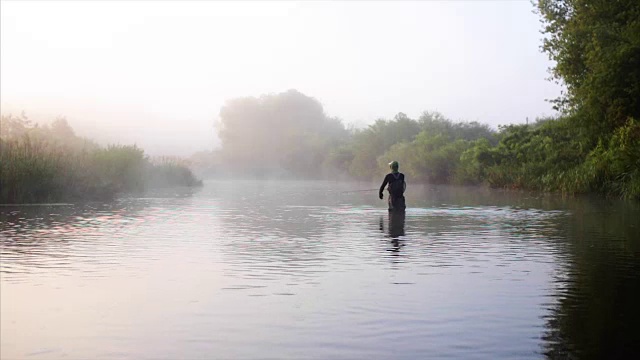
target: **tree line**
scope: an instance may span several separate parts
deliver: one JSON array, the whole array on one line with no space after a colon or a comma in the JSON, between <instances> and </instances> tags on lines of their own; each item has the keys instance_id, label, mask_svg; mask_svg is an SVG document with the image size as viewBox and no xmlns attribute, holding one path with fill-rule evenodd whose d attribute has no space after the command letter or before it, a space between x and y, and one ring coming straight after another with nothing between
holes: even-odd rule
<instances>
[{"instance_id":1,"label":"tree line","mask_svg":"<svg viewBox=\"0 0 640 360\"><path fill-rule=\"evenodd\" d=\"M476 122L454 122L435 112L426 112L414 120L400 112L392 119L380 119L363 129L346 128L340 120L326 115L320 102L295 90L280 93L231 100L221 109L217 132L223 146L213 153L194 155L194 161L202 166L213 163L211 171L256 176L289 176L319 178L349 177L364 180L377 179L386 171L389 160L399 160L402 170L412 181L460 184L486 184L493 187L572 193L596 192L627 198L640 198L640 54L640 2L634 0L606 1L584 0L540 0L536 6L544 24L542 49L556 63L551 72L553 80L564 83L566 91L553 102L560 115L554 118L538 119L534 124L511 124L494 129Z\"/></svg>"},{"instance_id":2,"label":"tree line","mask_svg":"<svg viewBox=\"0 0 640 360\"><path fill-rule=\"evenodd\" d=\"M638 169L634 167L640 150L636 131L640 128L633 120L613 132L606 142L600 141L594 146L586 146L573 116L539 119L535 123L499 126L497 130L477 122L455 122L436 112L425 112L415 120L400 112L392 119L379 119L364 129L346 128L340 120L326 116L319 101L294 90L282 93L232 100L223 107L218 126L222 147L211 154L194 155L194 163L202 168L213 161L212 173L235 176L350 179L377 180L388 170L388 163L393 160L400 161L401 169L411 181L438 184L483 184L498 188L525 189L571 193L601 192L631 198L640 195Z\"/></svg>"}]
</instances>

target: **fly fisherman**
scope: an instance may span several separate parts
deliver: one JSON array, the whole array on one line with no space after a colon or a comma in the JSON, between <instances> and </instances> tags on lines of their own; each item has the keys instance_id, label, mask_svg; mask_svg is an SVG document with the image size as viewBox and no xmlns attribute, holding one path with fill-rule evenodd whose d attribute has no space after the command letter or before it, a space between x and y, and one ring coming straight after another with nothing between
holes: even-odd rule
<instances>
[{"instance_id":1,"label":"fly fisherman","mask_svg":"<svg viewBox=\"0 0 640 360\"><path fill-rule=\"evenodd\" d=\"M388 197L389 211L399 210L397 211L404 211L406 207L405 203L404 192L406 188L405 178L403 174L398 171L399 167L399 163L396 161L392 161L389 165L391 169L391 173L387 174L379 190L379 198L383 200L383 190L388 184L389 199Z\"/></svg>"}]
</instances>

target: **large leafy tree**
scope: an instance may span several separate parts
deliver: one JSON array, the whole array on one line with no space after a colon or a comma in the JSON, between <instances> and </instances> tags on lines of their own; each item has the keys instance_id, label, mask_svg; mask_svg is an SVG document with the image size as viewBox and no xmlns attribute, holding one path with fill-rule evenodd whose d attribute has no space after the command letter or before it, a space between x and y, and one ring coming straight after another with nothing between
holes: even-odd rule
<instances>
[{"instance_id":1,"label":"large leafy tree","mask_svg":"<svg viewBox=\"0 0 640 360\"><path fill-rule=\"evenodd\" d=\"M327 117L320 102L295 90L290 90L282 93L234 99L227 102L220 112L219 134L222 144L222 155L232 169L253 172L268 172L284 170L300 176L317 176L326 155L333 146L345 140L347 132L340 120Z\"/></svg>"},{"instance_id":2,"label":"large leafy tree","mask_svg":"<svg viewBox=\"0 0 640 360\"><path fill-rule=\"evenodd\" d=\"M552 78L566 85L566 93L555 101L558 108L566 113L574 116L589 137L594 140L609 136L617 128L624 125L630 118L640 118L640 0L538 0L538 7L543 19L545 37L542 48L556 64L551 70Z\"/></svg>"}]
</instances>

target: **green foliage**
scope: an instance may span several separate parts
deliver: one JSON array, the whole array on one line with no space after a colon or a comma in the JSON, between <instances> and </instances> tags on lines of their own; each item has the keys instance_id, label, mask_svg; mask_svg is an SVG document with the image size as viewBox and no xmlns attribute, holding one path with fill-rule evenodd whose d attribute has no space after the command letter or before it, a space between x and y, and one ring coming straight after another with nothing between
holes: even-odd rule
<instances>
[{"instance_id":1,"label":"green foliage","mask_svg":"<svg viewBox=\"0 0 640 360\"><path fill-rule=\"evenodd\" d=\"M246 171L282 171L295 176L318 177L329 174L333 178L340 174L363 180L380 179L388 170L388 162L398 160L409 181L418 182L463 184L486 184L493 187L569 193L599 192L629 198L638 198L640 153L637 120L629 120L622 126L615 128L610 136L595 137L580 124L585 114L579 112L556 119L541 119L530 125L514 125L500 126L498 133L486 125L475 122L454 122L435 112L425 112L416 121L399 112L392 120L379 119L366 128L348 132L338 120L327 118L318 102L294 91L281 94L233 100L221 111L223 147L218 158L236 168Z\"/></svg>"},{"instance_id":2,"label":"green foliage","mask_svg":"<svg viewBox=\"0 0 640 360\"><path fill-rule=\"evenodd\" d=\"M595 139L611 135L618 127L623 126L629 117L640 118L640 2L636 0L540 0L537 4L545 25L544 32L547 35L543 42L543 49L556 64L552 71L553 78L566 84L567 93L556 101L557 106L570 114L580 115L573 118L583 131Z\"/></svg>"},{"instance_id":3,"label":"green foliage","mask_svg":"<svg viewBox=\"0 0 640 360\"><path fill-rule=\"evenodd\" d=\"M640 153L637 120L640 116L640 2L633 0L608 1L602 0L539 0L538 6L544 25L543 49L556 64L552 69L553 78L566 84L567 92L554 102L568 117L537 130L521 132L522 137L514 140L515 147L509 148L506 142L498 147L501 161L508 155L515 156L520 165L516 166L514 162L494 167L489 179L496 185L511 184L517 186L572 193L595 191L630 198L638 198L638 177ZM525 156L521 151L538 151L538 156Z\"/></svg>"},{"instance_id":4,"label":"green foliage","mask_svg":"<svg viewBox=\"0 0 640 360\"><path fill-rule=\"evenodd\" d=\"M568 191L575 190L567 187L567 185L574 184L576 190L580 192L594 191L621 196L630 199L640 199L640 122L630 118L625 125L617 129L608 142L601 141L582 164L569 174L568 180L563 183L563 190Z\"/></svg>"},{"instance_id":5,"label":"green foliage","mask_svg":"<svg viewBox=\"0 0 640 360\"><path fill-rule=\"evenodd\" d=\"M338 172L344 174L348 174L350 165L351 165L354 159L354 153L352 147L348 145L340 145L342 146L337 146L329 150L329 152L325 160L324 159L323 167L327 173Z\"/></svg>"},{"instance_id":6,"label":"green foliage","mask_svg":"<svg viewBox=\"0 0 640 360\"><path fill-rule=\"evenodd\" d=\"M379 168L377 159L387 151L393 145L401 142L413 140L420 131L420 126L415 120L409 119L404 113L400 113L395 116L394 120L388 121L383 119L379 119L367 128L356 133L353 140L354 156L353 160L349 169L349 173L356 178L365 179L371 179L379 175ZM388 165L385 164L384 169L388 169Z\"/></svg>"},{"instance_id":7,"label":"green foliage","mask_svg":"<svg viewBox=\"0 0 640 360\"><path fill-rule=\"evenodd\" d=\"M547 175L578 165L586 154L581 150L580 143L573 140L574 130L567 120L546 120L533 125L512 125L501 127L499 144L489 151L484 144L482 150L478 149L477 163L484 167L482 175L489 184L496 187L530 188L541 190L554 190L555 184Z\"/></svg>"},{"instance_id":8,"label":"green foliage","mask_svg":"<svg viewBox=\"0 0 640 360\"><path fill-rule=\"evenodd\" d=\"M50 127L33 124L24 116L18 117L2 115L0 139L0 203L27 203L84 200L100 200L109 199L121 193L141 192L148 188L160 185L177 185L196 186L200 184L184 164L152 164L141 149L134 146L113 145L103 148L94 143L76 136L72 129L64 119L57 119Z\"/></svg>"},{"instance_id":9,"label":"green foliage","mask_svg":"<svg viewBox=\"0 0 640 360\"><path fill-rule=\"evenodd\" d=\"M240 173L260 173L287 174L292 173L299 176L317 177L321 175L322 165L331 149L345 142L349 135L340 120L326 116L321 104L315 99L306 96L295 90L290 90L283 93L263 96L259 98L249 97L231 100L220 110L219 136L222 142L222 157L225 161L227 170Z\"/></svg>"},{"instance_id":10,"label":"green foliage","mask_svg":"<svg viewBox=\"0 0 640 360\"><path fill-rule=\"evenodd\" d=\"M497 143L497 139L495 137L495 131L485 124L481 124L477 122L453 122L445 118L442 114L435 112L424 112L418 120L421 130L430 134L441 134L450 139L459 139L471 141L481 139L487 139L493 144Z\"/></svg>"},{"instance_id":11,"label":"green foliage","mask_svg":"<svg viewBox=\"0 0 640 360\"><path fill-rule=\"evenodd\" d=\"M454 123L438 113L425 112L417 121L408 118L403 113L399 113L392 121L379 120L364 130L356 134L353 141L354 158L349 169L351 175L359 178L368 179L379 176L380 172L387 170L389 160L401 160L402 170L414 180L438 183L456 182L454 183L466 182L459 177L457 168L462 152L468 148L471 140L484 139L490 143L495 142L495 132L487 126L476 122L468 123L462 122Z\"/></svg>"},{"instance_id":12,"label":"green foliage","mask_svg":"<svg viewBox=\"0 0 640 360\"><path fill-rule=\"evenodd\" d=\"M98 175L98 182L111 189L114 193L127 192L138 192L144 189L145 168L147 160L142 149L132 146L111 145L104 149L102 148L94 150L91 154L92 173Z\"/></svg>"},{"instance_id":13,"label":"green foliage","mask_svg":"<svg viewBox=\"0 0 640 360\"><path fill-rule=\"evenodd\" d=\"M158 188L181 186L193 187L202 185L202 181L197 179L193 173L189 168L187 163L181 159L168 157L163 157L161 158L152 160L147 166L146 170L147 184L149 187Z\"/></svg>"},{"instance_id":14,"label":"green foliage","mask_svg":"<svg viewBox=\"0 0 640 360\"><path fill-rule=\"evenodd\" d=\"M417 136L415 140L409 143L400 143L395 145L379 159L379 167L385 167L388 162L395 159L402 159L402 168L406 175L415 181L434 183L454 183L461 182L457 174L460 163L461 154L468 148L470 143L468 141L459 139L453 141L445 135L441 134L431 135L424 131Z\"/></svg>"},{"instance_id":15,"label":"green foliage","mask_svg":"<svg viewBox=\"0 0 640 360\"><path fill-rule=\"evenodd\" d=\"M580 132L572 126L573 122L569 117L557 120L546 120L533 125L512 125L501 127L501 139L497 147L491 147L486 141L480 140L461 155L461 174L464 179L488 182L489 186L552 191L557 191L570 194L592 192L598 192L631 199L640 197L640 125L637 120L630 119L625 126L618 128L608 141L601 140L595 148L587 152L587 141L580 137Z\"/></svg>"},{"instance_id":16,"label":"green foliage","mask_svg":"<svg viewBox=\"0 0 640 360\"><path fill-rule=\"evenodd\" d=\"M474 184L482 182L487 176L486 169L496 165L495 156L495 151L488 139L482 138L470 143L468 148L460 155L460 165L457 171L457 182L463 184Z\"/></svg>"}]
</instances>

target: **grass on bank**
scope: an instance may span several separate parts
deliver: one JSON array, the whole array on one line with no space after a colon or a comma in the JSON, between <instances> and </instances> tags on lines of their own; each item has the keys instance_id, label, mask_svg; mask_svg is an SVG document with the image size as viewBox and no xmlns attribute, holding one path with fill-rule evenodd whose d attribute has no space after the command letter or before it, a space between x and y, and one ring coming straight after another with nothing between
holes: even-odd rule
<instances>
[{"instance_id":1,"label":"grass on bank","mask_svg":"<svg viewBox=\"0 0 640 360\"><path fill-rule=\"evenodd\" d=\"M202 185L201 181L197 180L186 164L174 159L168 159L153 161L145 155L143 150L134 145L111 145L103 148L93 142L76 136L68 125L58 123L57 130L64 127L64 131L56 131L56 127L44 127L34 126L24 119L3 115L0 142L0 203L29 203L84 200L108 200L125 193L140 193L152 188L174 186L185 186L192 187Z\"/></svg>"}]
</instances>

